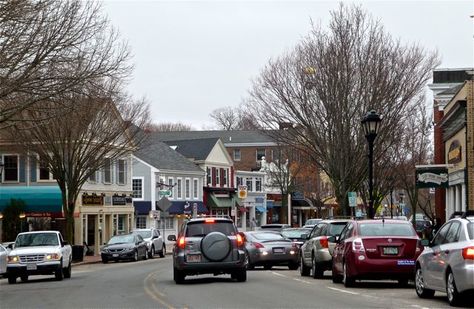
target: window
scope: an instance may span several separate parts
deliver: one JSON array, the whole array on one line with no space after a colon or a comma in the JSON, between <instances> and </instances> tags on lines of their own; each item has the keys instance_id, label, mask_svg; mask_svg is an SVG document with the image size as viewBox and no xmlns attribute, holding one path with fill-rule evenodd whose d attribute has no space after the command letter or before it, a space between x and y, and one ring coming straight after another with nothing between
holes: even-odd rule
<instances>
[{"instance_id":1,"label":"window","mask_svg":"<svg viewBox=\"0 0 474 309\"><path fill-rule=\"evenodd\" d=\"M206 169L207 180L207 184L209 187L212 183L212 175L211 170L208 166Z\"/></svg>"},{"instance_id":2,"label":"window","mask_svg":"<svg viewBox=\"0 0 474 309\"><path fill-rule=\"evenodd\" d=\"M198 199L198 193L199 185L199 181L198 179L194 179L193 182L193 197L194 199Z\"/></svg>"},{"instance_id":3,"label":"window","mask_svg":"<svg viewBox=\"0 0 474 309\"><path fill-rule=\"evenodd\" d=\"M182 179L178 179L177 182L177 198L180 199L182 198Z\"/></svg>"},{"instance_id":4,"label":"window","mask_svg":"<svg viewBox=\"0 0 474 309\"><path fill-rule=\"evenodd\" d=\"M53 178L48 167L47 163L40 159L38 161L38 180L41 181L48 181L53 180Z\"/></svg>"},{"instance_id":5,"label":"window","mask_svg":"<svg viewBox=\"0 0 474 309\"><path fill-rule=\"evenodd\" d=\"M119 159L118 162L118 184L122 185L126 184L126 179L127 165L127 161L124 159Z\"/></svg>"},{"instance_id":6,"label":"window","mask_svg":"<svg viewBox=\"0 0 474 309\"><path fill-rule=\"evenodd\" d=\"M143 199L143 178L134 178L133 177L132 182L133 198L139 199Z\"/></svg>"},{"instance_id":7,"label":"window","mask_svg":"<svg viewBox=\"0 0 474 309\"><path fill-rule=\"evenodd\" d=\"M89 177L88 179L90 183L91 182L95 183L97 182L97 178L98 174L95 170Z\"/></svg>"},{"instance_id":8,"label":"window","mask_svg":"<svg viewBox=\"0 0 474 309\"><path fill-rule=\"evenodd\" d=\"M240 161L241 159L241 150L239 149L234 149L233 152L233 160L236 161Z\"/></svg>"},{"instance_id":9,"label":"window","mask_svg":"<svg viewBox=\"0 0 474 309\"><path fill-rule=\"evenodd\" d=\"M223 169L223 185L226 186L227 186L227 185L228 170L227 169Z\"/></svg>"},{"instance_id":10,"label":"window","mask_svg":"<svg viewBox=\"0 0 474 309\"><path fill-rule=\"evenodd\" d=\"M174 218L170 217L162 217L161 220L158 221L158 229L174 229Z\"/></svg>"},{"instance_id":11,"label":"window","mask_svg":"<svg viewBox=\"0 0 474 309\"><path fill-rule=\"evenodd\" d=\"M169 187L168 187L171 193L171 196L170 194L169 198L173 198L174 186L174 179L172 178L168 178L168 183Z\"/></svg>"},{"instance_id":12,"label":"window","mask_svg":"<svg viewBox=\"0 0 474 309\"><path fill-rule=\"evenodd\" d=\"M3 180L6 181L19 181L19 157L16 155L5 155L3 158L4 169L3 172Z\"/></svg>"},{"instance_id":13,"label":"window","mask_svg":"<svg viewBox=\"0 0 474 309\"><path fill-rule=\"evenodd\" d=\"M147 216L137 216L136 219L136 223L135 227L138 229L142 229L146 228L146 226Z\"/></svg>"},{"instance_id":14,"label":"window","mask_svg":"<svg viewBox=\"0 0 474 309\"><path fill-rule=\"evenodd\" d=\"M109 184L112 183L112 162L110 158L106 158L103 170L103 181L105 184Z\"/></svg>"},{"instance_id":15,"label":"window","mask_svg":"<svg viewBox=\"0 0 474 309\"><path fill-rule=\"evenodd\" d=\"M442 226L439 231L436 235L432 242L434 246L439 245L440 245L446 242L445 240L450 226L452 224L449 222Z\"/></svg>"},{"instance_id":16,"label":"window","mask_svg":"<svg viewBox=\"0 0 474 309\"><path fill-rule=\"evenodd\" d=\"M264 158L265 154L265 149L257 149L256 152L256 159L257 161L261 161L262 159L263 156Z\"/></svg>"},{"instance_id":17,"label":"window","mask_svg":"<svg viewBox=\"0 0 474 309\"><path fill-rule=\"evenodd\" d=\"M215 184L218 185L219 185L220 181L220 169L218 168L214 169L216 170L215 180Z\"/></svg>"},{"instance_id":18,"label":"window","mask_svg":"<svg viewBox=\"0 0 474 309\"><path fill-rule=\"evenodd\" d=\"M190 198L190 179L185 179L185 198L188 199Z\"/></svg>"},{"instance_id":19,"label":"window","mask_svg":"<svg viewBox=\"0 0 474 309\"><path fill-rule=\"evenodd\" d=\"M125 216L123 215L119 215L118 218L117 227L118 225L118 232L121 233L125 232Z\"/></svg>"},{"instance_id":20,"label":"window","mask_svg":"<svg viewBox=\"0 0 474 309\"><path fill-rule=\"evenodd\" d=\"M248 192L252 192L253 190L253 179L251 178L247 178L246 181L247 190Z\"/></svg>"},{"instance_id":21,"label":"window","mask_svg":"<svg viewBox=\"0 0 474 309\"><path fill-rule=\"evenodd\" d=\"M453 221L449 230L446 236L446 242L449 243L453 243L458 241L459 239L459 232L461 224L459 222L455 221Z\"/></svg>"},{"instance_id":22,"label":"window","mask_svg":"<svg viewBox=\"0 0 474 309\"><path fill-rule=\"evenodd\" d=\"M237 186L244 184L243 183L243 177L236 177Z\"/></svg>"},{"instance_id":23,"label":"window","mask_svg":"<svg viewBox=\"0 0 474 309\"><path fill-rule=\"evenodd\" d=\"M262 178L258 178L260 177L256 178L255 183L255 191L260 192L262 191Z\"/></svg>"}]
</instances>

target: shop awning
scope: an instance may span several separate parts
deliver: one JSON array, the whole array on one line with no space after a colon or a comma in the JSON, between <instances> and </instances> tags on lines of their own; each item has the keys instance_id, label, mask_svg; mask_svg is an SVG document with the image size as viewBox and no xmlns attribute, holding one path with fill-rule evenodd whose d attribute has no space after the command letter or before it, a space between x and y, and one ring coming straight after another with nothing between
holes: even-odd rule
<instances>
[{"instance_id":1,"label":"shop awning","mask_svg":"<svg viewBox=\"0 0 474 309\"><path fill-rule=\"evenodd\" d=\"M151 201L134 201L133 204L137 215L148 215L151 210Z\"/></svg>"},{"instance_id":2,"label":"shop awning","mask_svg":"<svg viewBox=\"0 0 474 309\"><path fill-rule=\"evenodd\" d=\"M292 207L293 209L308 210L313 209L313 205L311 201L305 198L303 199L292 199L291 204L292 202Z\"/></svg>"},{"instance_id":3,"label":"shop awning","mask_svg":"<svg viewBox=\"0 0 474 309\"><path fill-rule=\"evenodd\" d=\"M266 212L266 208L263 206L255 206L255 210L258 212L262 213Z\"/></svg>"},{"instance_id":4,"label":"shop awning","mask_svg":"<svg viewBox=\"0 0 474 309\"><path fill-rule=\"evenodd\" d=\"M0 212L2 212L6 207L10 205L12 199L21 200L26 205L24 210L27 216L55 216L59 215L62 216L62 195L58 186L26 186L10 187L0 186Z\"/></svg>"},{"instance_id":5,"label":"shop awning","mask_svg":"<svg viewBox=\"0 0 474 309\"><path fill-rule=\"evenodd\" d=\"M172 204L168 209L168 213L171 214L185 214L185 210L186 210L186 214L192 214L193 210L194 204L197 204L197 213L199 214L208 213L208 209L207 208L201 201L188 201L190 202L180 201L174 201L170 203ZM188 207L185 207L187 203Z\"/></svg>"},{"instance_id":6,"label":"shop awning","mask_svg":"<svg viewBox=\"0 0 474 309\"><path fill-rule=\"evenodd\" d=\"M235 202L234 203L234 199L229 197L224 198L216 197L213 193L209 194L208 206L212 208L224 208L233 207Z\"/></svg>"}]
</instances>

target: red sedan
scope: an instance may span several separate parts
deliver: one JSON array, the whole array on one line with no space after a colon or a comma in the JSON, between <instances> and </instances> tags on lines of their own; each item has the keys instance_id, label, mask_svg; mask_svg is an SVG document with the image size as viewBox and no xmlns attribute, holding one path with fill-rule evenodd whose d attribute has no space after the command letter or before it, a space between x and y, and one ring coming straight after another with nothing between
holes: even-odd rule
<instances>
[{"instance_id":1,"label":"red sedan","mask_svg":"<svg viewBox=\"0 0 474 309\"><path fill-rule=\"evenodd\" d=\"M397 220L353 220L348 222L342 231L336 244L333 254L332 276L333 282L338 283L343 282L345 286L352 286L356 280L364 279L369 280L388 279L397 280L402 285L406 285L409 279L414 279L415 269L415 261L421 253L423 248L415 230L410 222Z\"/></svg>"}]
</instances>

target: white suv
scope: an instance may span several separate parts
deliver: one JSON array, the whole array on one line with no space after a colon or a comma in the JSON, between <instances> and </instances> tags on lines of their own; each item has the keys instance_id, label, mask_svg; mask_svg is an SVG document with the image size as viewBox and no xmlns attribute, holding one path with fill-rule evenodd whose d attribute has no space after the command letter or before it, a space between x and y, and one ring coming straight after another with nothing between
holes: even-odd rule
<instances>
[{"instance_id":1,"label":"white suv","mask_svg":"<svg viewBox=\"0 0 474 309\"><path fill-rule=\"evenodd\" d=\"M155 228L148 228L146 229L136 229L132 232L138 234L145 240L147 247L148 257L153 258L156 253L162 258L166 255L166 246L164 241L159 230Z\"/></svg>"}]
</instances>

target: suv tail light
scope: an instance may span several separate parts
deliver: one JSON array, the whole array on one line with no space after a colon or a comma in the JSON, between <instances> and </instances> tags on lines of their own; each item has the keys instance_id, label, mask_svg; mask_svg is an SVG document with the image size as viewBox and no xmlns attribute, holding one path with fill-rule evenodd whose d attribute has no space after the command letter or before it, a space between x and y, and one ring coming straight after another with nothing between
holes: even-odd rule
<instances>
[{"instance_id":1,"label":"suv tail light","mask_svg":"<svg viewBox=\"0 0 474 309\"><path fill-rule=\"evenodd\" d=\"M357 252L362 253L360 252L365 252L365 249L361 238L357 238L353 240L352 245L352 250L353 252Z\"/></svg>"},{"instance_id":2,"label":"suv tail light","mask_svg":"<svg viewBox=\"0 0 474 309\"><path fill-rule=\"evenodd\" d=\"M179 238L178 241L178 246L180 249L184 249L185 247L185 240L184 236L183 236Z\"/></svg>"},{"instance_id":3,"label":"suv tail light","mask_svg":"<svg viewBox=\"0 0 474 309\"><path fill-rule=\"evenodd\" d=\"M328 248L328 238L326 236L322 236L319 241L322 248Z\"/></svg>"},{"instance_id":4,"label":"suv tail light","mask_svg":"<svg viewBox=\"0 0 474 309\"><path fill-rule=\"evenodd\" d=\"M261 244L257 242L254 242L253 244L257 249L261 249L265 247Z\"/></svg>"},{"instance_id":5,"label":"suv tail light","mask_svg":"<svg viewBox=\"0 0 474 309\"><path fill-rule=\"evenodd\" d=\"M467 247L462 250L462 255L464 259L467 259L474 260L474 247Z\"/></svg>"},{"instance_id":6,"label":"suv tail light","mask_svg":"<svg viewBox=\"0 0 474 309\"><path fill-rule=\"evenodd\" d=\"M236 235L237 245L238 247L242 247L244 243L244 239L243 239L242 235L238 234Z\"/></svg>"}]
</instances>

